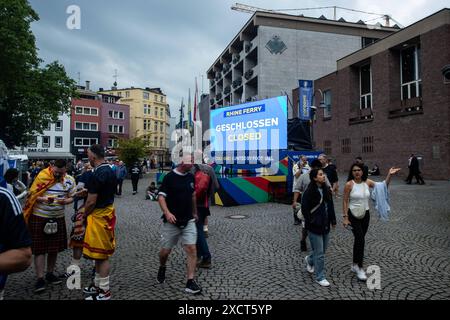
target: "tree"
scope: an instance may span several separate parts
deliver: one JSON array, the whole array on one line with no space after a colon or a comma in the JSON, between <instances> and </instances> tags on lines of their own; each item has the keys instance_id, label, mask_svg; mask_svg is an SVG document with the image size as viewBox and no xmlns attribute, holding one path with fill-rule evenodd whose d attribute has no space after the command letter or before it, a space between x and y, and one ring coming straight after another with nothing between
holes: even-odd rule
<instances>
[{"instance_id":1,"label":"tree","mask_svg":"<svg viewBox=\"0 0 450 320\"><path fill-rule=\"evenodd\" d=\"M142 158L149 154L149 149L146 144L146 141L139 137L129 139L120 139L118 143L117 151L120 159L125 163L128 168L132 166Z\"/></svg>"},{"instance_id":2,"label":"tree","mask_svg":"<svg viewBox=\"0 0 450 320\"><path fill-rule=\"evenodd\" d=\"M0 138L9 147L26 145L36 133L42 133L49 123L57 121L58 114L70 111L71 97L76 96L76 82L68 77L63 66L55 61L43 67L39 66L43 61L38 58L35 38L30 28L31 23L40 19L26 0L0 0L0 129Z\"/></svg>"}]
</instances>

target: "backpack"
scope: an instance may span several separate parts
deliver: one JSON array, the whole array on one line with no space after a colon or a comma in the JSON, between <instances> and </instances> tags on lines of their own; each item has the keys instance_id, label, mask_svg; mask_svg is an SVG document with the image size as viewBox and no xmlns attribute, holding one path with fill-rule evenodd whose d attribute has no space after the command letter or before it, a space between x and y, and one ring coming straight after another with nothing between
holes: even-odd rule
<instances>
[{"instance_id":1,"label":"backpack","mask_svg":"<svg viewBox=\"0 0 450 320\"><path fill-rule=\"evenodd\" d=\"M210 183L211 179L209 175L201 170L198 166L194 176L195 182L195 190L197 203L200 204L204 205L206 208L208 205L208 196L207 198Z\"/></svg>"}]
</instances>

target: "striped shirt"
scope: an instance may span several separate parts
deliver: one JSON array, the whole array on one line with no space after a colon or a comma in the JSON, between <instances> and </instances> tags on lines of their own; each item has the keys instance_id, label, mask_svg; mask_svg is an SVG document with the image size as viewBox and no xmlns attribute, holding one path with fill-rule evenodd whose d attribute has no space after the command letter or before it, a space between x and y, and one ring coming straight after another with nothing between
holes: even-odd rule
<instances>
[{"instance_id":1,"label":"striped shirt","mask_svg":"<svg viewBox=\"0 0 450 320\"><path fill-rule=\"evenodd\" d=\"M65 175L62 182L58 182L45 191L42 197L52 197L55 199L53 203L36 203L33 210L34 215L46 218L59 218L64 217L64 210L65 206L61 204L56 203L56 199L62 199L73 196L76 191L76 185L75 181L73 177L69 175Z\"/></svg>"}]
</instances>

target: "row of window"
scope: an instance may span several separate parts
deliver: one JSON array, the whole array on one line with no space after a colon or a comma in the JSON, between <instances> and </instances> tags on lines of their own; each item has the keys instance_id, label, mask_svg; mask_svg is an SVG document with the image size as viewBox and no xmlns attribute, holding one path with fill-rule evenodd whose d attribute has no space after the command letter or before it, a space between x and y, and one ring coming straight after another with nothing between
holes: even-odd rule
<instances>
[{"instance_id":1,"label":"row of window","mask_svg":"<svg viewBox=\"0 0 450 320\"><path fill-rule=\"evenodd\" d=\"M148 146L161 147L165 147L164 140L163 136L162 138L161 136L158 140L158 137L154 137L153 141L152 142L151 136L145 136L143 137L146 142ZM159 144L158 146L158 141L159 139Z\"/></svg>"},{"instance_id":2,"label":"row of window","mask_svg":"<svg viewBox=\"0 0 450 320\"><path fill-rule=\"evenodd\" d=\"M148 131L151 130L151 120L147 119L144 119L143 122L143 129L144 131ZM162 133L164 132L164 128L165 124L162 122L160 122L159 126L161 134ZM154 131L157 132L158 130L158 123L156 120L154 123Z\"/></svg>"},{"instance_id":3,"label":"row of window","mask_svg":"<svg viewBox=\"0 0 450 320\"><path fill-rule=\"evenodd\" d=\"M83 115L98 116L98 108L86 107L76 106L75 109L75 114L78 115Z\"/></svg>"},{"instance_id":4,"label":"row of window","mask_svg":"<svg viewBox=\"0 0 450 320\"><path fill-rule=\"evenodd\" d=\"M82 122L75 122L75 128L76 130L87 131L98 131L98 124L96 123ZM124 133L124 126L122 125L108 125L108 132L111 133Z\"/></svg>"},{"instance_id":5,"label":"row of window","mask_svg":"<svg viewBox=\"0 0 450 320\"><path fill-rule=\"evenodd\" d=\"M74 146L77 147L89 147L94 144L98 144L98 139L96 138L76 138L78 137L74 138Z\"/></svg>"},{"instance_id":6,"label":"row of window","mask_svg":"<svg viewBox=\"0 0 450 320\"><path fill-rule=\"evenodd\" d=\"M124 94L124 96L120 90L117 94L119 97L123 97L128 98L130 97L130 91L125 91ZM164 101L164 96L160 96L158 100L158 95L154 95L154 101L157 102L158 102L159 99L159 102L163 103ZM150 100L150 93L148 92L143 92L143 99L146 100Z\"/></svg>"},{"instance_id":7,"label":"row of window","mask_svg":"<svg viewBox=\"0 0 450 320\"><path fill-rule=\"evenodd\" d=\"M400 56L401 71L400 73L401 95L401 100L404 100L422 96L421 71L421 62L420 45L416 45L402 50ZM372 78L371 65L367 64L359 68L360 100L359 105L360 109L373 108L372 95ZM331 118L331 90L323 91L325 105L327 106L324 110L324 118Z\"/></svg>"},{"instance_id":8,"label":"row of window","mask_svg":"<svg viewBox=\"0 0 450 320\"><path fill-rule=\"evenodd\" d=\"M363 136L362 139L361 151L363 154L372 153L374 152L374 137L372 136ZM349 138L344 138L346 139L341 139L341 153L344 154L348 154L352 153L351 143L351 139ZM325 154L333 154L332 151L332 141L330 140L324 140L323 145L323 147Z\"/></svg>"},{"instance_id":9,"label":"row of window","mask_svg":"<svg viewBox=\"0 0 450 320\"><path fill-rule=\"evenodd\" d=\"M42 136L42 148L50 148L51 144L51 137L49 136ZM62 148L63 146L63 137L61 136L57 136L55 137L54 146L56 148ZM37 146L37 137L35 137L33 142L31 143L30 143L29 147L34 148L38 147Z\"/></svg>"},{"instance_id":10,"label":"row of window","mask_svg":"<svg viewBox=\"0 0 450 320\"><path fill-rule=\"evenodd\" d=\"M144 104L143 109L144 115L151 115L151 106L147 104ZM160 108L159 110L159 114L160 118L164 118L164 108ZM158 108L155 108L154 112L154 116L157 117L158 117Z\"/></svg>"},{"instance_id":11,"label":"row of window","mask_svg":"<svg viewBox=\"0 0 450 320\"><path fill-rule=\"evenodd\" d=\"M59 121L55 122L55 131L63 131L63 121L61 120L57 120ZM51 131L51 124L50 122L47 126L46 131Z\"/></svg>"},{"instance_id":12,"label":"row of window","mask_svg":"<svg viewBox=\"0 0 450 320\"><path fill-rule=\"evenodd\" d=\"M124 112L120 111L116 111L110 110L109 113L109 118L118 119L124 119Z\"/></svg>"}]
</instances>

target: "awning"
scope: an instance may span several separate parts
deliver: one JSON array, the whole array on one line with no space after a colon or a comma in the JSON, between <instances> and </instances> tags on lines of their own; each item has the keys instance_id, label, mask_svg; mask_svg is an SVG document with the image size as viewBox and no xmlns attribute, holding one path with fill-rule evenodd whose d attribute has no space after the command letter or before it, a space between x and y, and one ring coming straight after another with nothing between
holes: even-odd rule
<instances>
[{"instance_id":1,"label":"awning","mask_svg":"<svg viewBox=\"0 0 450 320\"><path fill-rule=\"evenodd\" d=\"M72 159L76 157L71 153L67 152L66 152L25 152L29 159Z\"/></svg>"}]
</instances>

